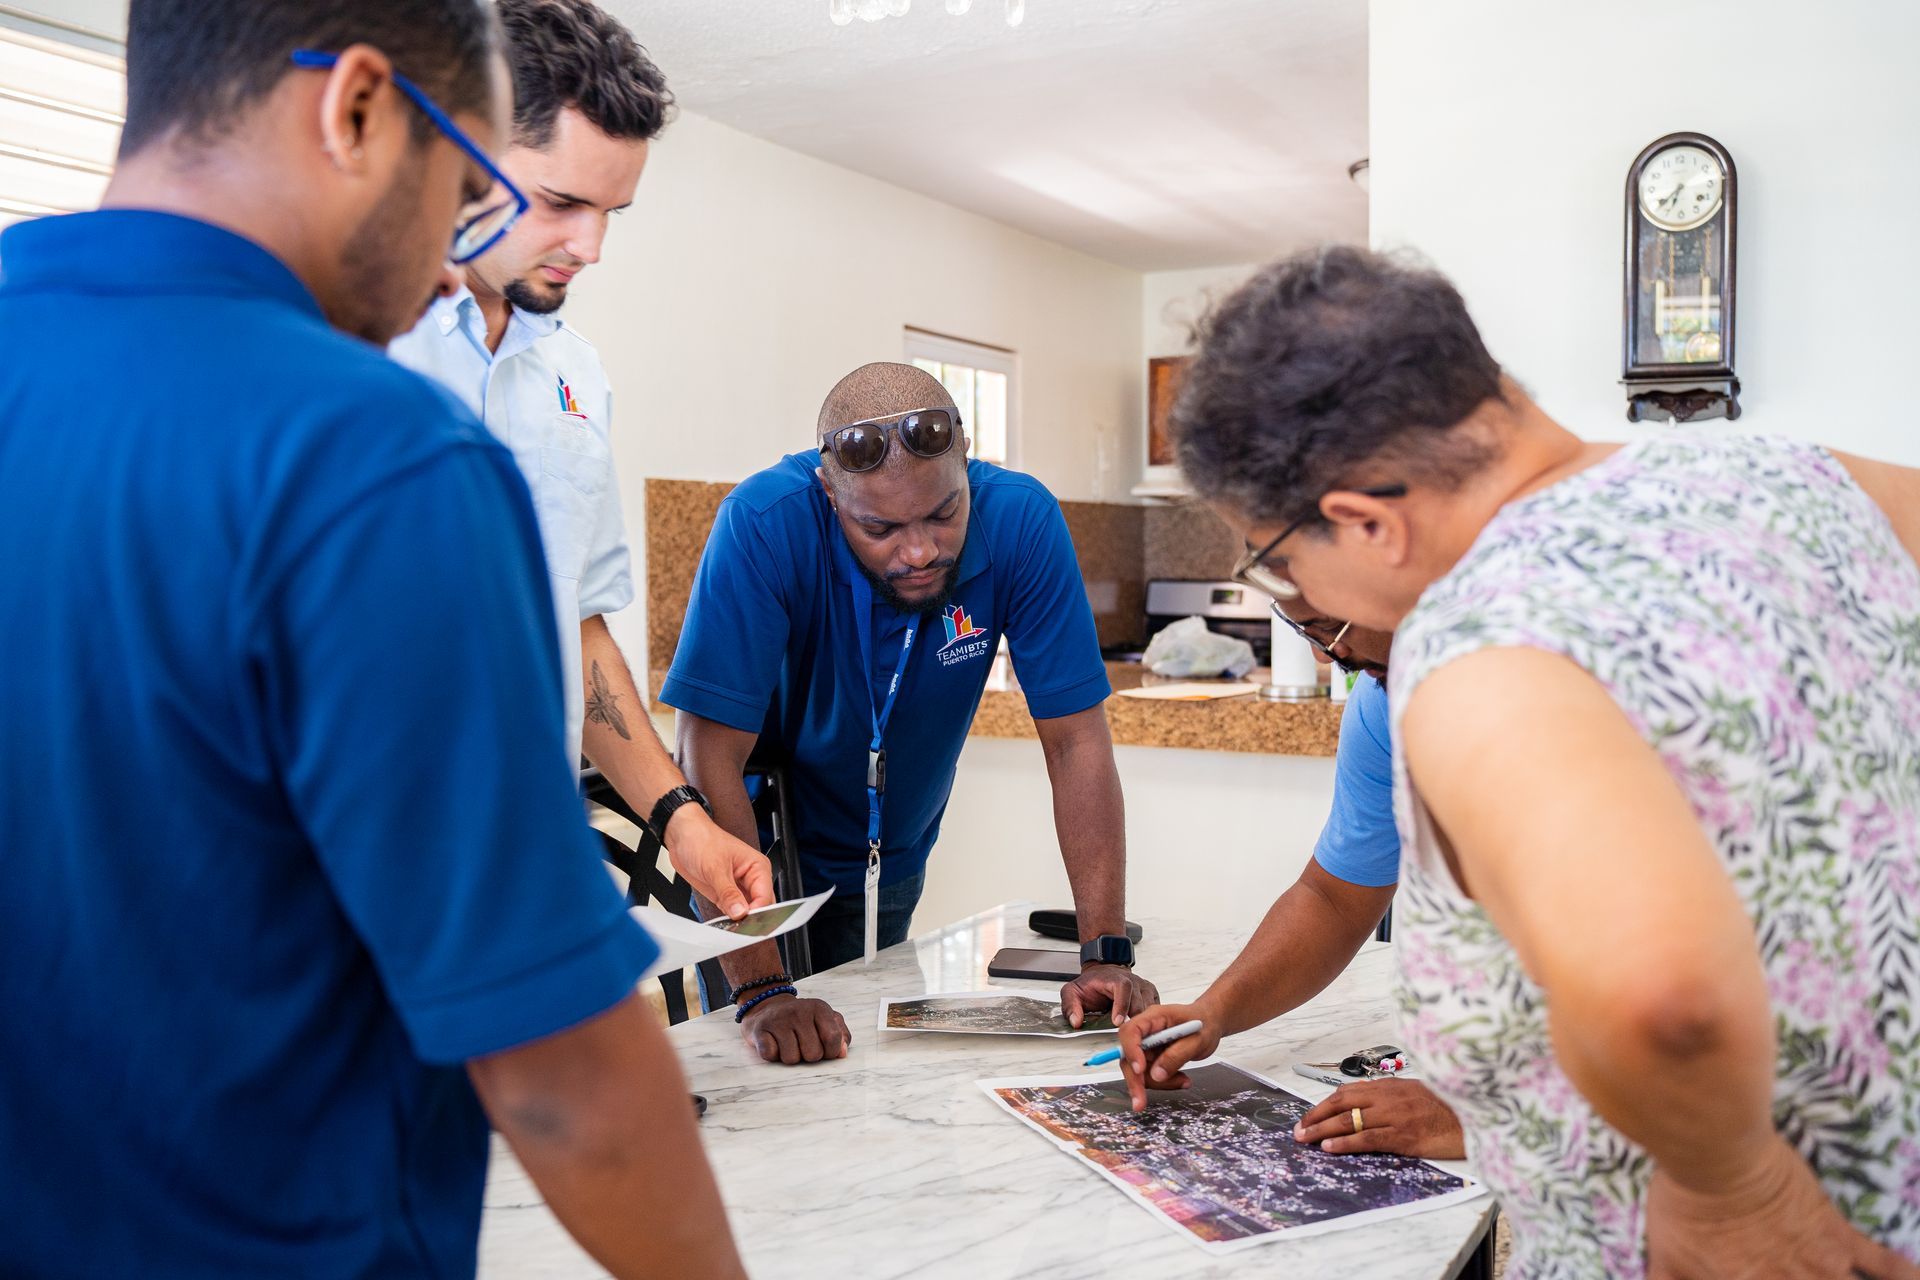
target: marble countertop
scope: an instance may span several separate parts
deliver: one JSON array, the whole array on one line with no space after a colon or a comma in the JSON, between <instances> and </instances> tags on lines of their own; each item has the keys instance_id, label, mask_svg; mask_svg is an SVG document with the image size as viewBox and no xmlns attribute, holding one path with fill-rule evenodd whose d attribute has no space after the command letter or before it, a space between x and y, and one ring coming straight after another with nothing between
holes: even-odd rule
<instances>
[{"instance_id":1,"label":"marble countertop","mask_svg":"<svg viewBox=\"0 0 1920 1280\"><path fill-rule=\"evenodd\" d=\"M1335 755L1343 706L1323 697L1300 703L1268 702L1253 694L1201 702L1136 699L1116 696L1122 690L1165 681L1137 663L1107 662L1107 673L1116 693L1104 705L1115 744L1218 751L1328 757ZM976 736L1031 739L1038 737L1024 697L1001 661L989 682L969 733ZM657 700L667 672L657 669L651 672L650 691L657 709L668 709ZM1264 684L1266 669L1257 669L1243 679Z\"/></svg>"},{"instance_id":2,"label":"marble countertop","mask_svg":"<svg viewBox=\"0 0 1920 1280\"><path fill-rule=\"evenodd\" d=\"M882 952L873 965L850 964L802 982L803 993L829 1000L845 1015L855 1038L847 1059L797 1069L763 1063L744 1046L727 1011L684 1023L669 1033L693 1087L710 1100L701 1130L749 1270L755 1277L1048 1277L1054 1280L1102 1280L1116 1272L1174 1280L1245 1275L1441 1280L1456 1275L1490 1225L1490 1198L1304 1240L1280 1241L1217 1258L1181 1239L1108 1183L999 1110L973 1083L994 1076L1067 1073L1104 1040L880 1034L874 1028L881 998L1006 985L1054 993L1058 986L986 978L987 961L1003 945L1060 947L1026 930L1027 905L1013 903ZM1370 943L1323 995L1277 1022L1227 1041L1221 1055L1316 1101L1331 1089L1291 1073L1296 1060L1325 1060L1390 1037L1389 946ZM490 1280L594 1278L605 1274L566 1236L502 1141L495 1137L480 1244L480 1275ZM1147 917L1140 967L1172 1001L1196 996L1245 941L1244 933Z\"/></svg>"}]
</instances>

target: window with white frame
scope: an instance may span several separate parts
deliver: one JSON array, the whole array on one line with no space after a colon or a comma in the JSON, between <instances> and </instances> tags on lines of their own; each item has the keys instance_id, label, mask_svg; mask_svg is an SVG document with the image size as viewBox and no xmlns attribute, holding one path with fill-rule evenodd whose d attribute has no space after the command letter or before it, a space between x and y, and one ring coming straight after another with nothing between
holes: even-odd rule
<instances>
[{"instance_id":1,"label":"window with white frame","mask_svg":"<svg viewBox=\"0 0 1920 1280\"><path fill-rule=\"evenodd\" d=\"M124 118L125 72L122 60L0 26L0 226L47 214L91 209L97 205L110 176Z\"/></svg>"},{"instance_id":2,"label":"window with white frame","mask_svg":"<svg viewBox=\"0 0 1920 1280\"><path fill-rule=\"evenodd\" d=\"M1011 350L957 339L910 327L905 331L905 353L908 361L939 379L955 399L971 442L971 456L1002 465L1013 465L1017 457L1017 404L1016 391L1017 355Z\"/></svg>"}]
</instances>

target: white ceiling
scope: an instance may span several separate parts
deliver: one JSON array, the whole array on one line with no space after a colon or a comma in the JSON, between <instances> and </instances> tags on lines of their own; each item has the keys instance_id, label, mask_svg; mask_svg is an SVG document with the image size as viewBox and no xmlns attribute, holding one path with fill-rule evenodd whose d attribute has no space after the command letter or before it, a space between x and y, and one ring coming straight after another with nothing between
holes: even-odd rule
<instances>
[{"instance_id":1,"label":"white ceiling","mask_svg":"<svg viewBox=\"0 0 1920 1280\"><path fill-rule=\"evenodd\" d=\"M1001 0L976 0L966 16L949 16L940 0L914 0L908 16L837 28L828 18L828 0L602 0L650 48L685 106L735 128L1136 269L1165 270L1261 261L1309 242L1367 238L1367 198L1346 176L1347 166L1367 153L1367 30L1364 0L1027 0L1024 25L1008 28ZM14 4L118 35L124 32L125 0L10 0Z\"/></svg>"},{"instance_id":2,"label":"white ceiling","mask_svg":"<svg viewBox=\"0 0 1920 1280\"><path fill-rule=\"evenodd\" d=\"M1360 0L1027 0L1024 25L1008 28L1001 0L975 0L971 13L951 17L940 0L914 0L908 16L835 27L826 0L600 0L624 19L653 54L685 107L753 135L925 194L1110 261L1147 271L1259 261L1311 241L1366 239L1367 197L1346 177L1348 164L1366 154L1367 6Z\"/></svg>"}]
</instances>

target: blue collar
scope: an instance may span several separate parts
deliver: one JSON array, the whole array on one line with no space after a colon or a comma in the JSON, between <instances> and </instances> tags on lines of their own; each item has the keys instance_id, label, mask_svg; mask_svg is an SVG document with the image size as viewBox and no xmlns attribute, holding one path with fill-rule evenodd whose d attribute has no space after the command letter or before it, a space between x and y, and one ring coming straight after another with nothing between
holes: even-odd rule
<instances>
[{"instance_id":1,"label":"blue collar","mask_svg":"<svg viewBox=\"0 0 1920 1280\"><path fill-rule=\"evenodd\" d=\"M227 296L261 296L280 301L324 321L322 310L309 289L285 264L255 242L213 224L169 213L117 208L77 214L51 216L15 225L0 234L0 287L7 291L42 290L125 296L188 294Z\"/></svg>"}]
</instances>

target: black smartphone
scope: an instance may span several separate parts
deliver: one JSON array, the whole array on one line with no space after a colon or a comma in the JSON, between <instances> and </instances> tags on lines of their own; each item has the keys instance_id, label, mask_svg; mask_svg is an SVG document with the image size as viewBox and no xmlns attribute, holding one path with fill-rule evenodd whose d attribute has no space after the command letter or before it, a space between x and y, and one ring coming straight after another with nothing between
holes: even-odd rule
<instances>
[{"instance_id":1,"label":"black smartphone","mask_svg":"<svg viewBox=\"0 0 1920 1280\"><path fill-rule=\"evenodd\" d=\"M991 960L988 969L989 976L1035 980L1071 981L1079 976L1081 969L1078 952L1020 948L1001 948Z\"/></svg>"},{"instance_id":2,"label":"black smartphone","mask_svg":"<svg viewBox=\"0 0 1920 1280\"><path fill-rule=\"evenodd\" d=\"M1040 909L1030 913L1028 924L1030 930L1043 936L1074 942L1080 941L1076 912L1072 910L1052 909ZM1142 926L1128 920L1124 926L1124 932L1131 942L1139 944L1143 937Z\"/></svg>"}]
</instances>

